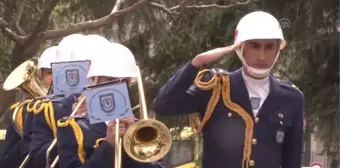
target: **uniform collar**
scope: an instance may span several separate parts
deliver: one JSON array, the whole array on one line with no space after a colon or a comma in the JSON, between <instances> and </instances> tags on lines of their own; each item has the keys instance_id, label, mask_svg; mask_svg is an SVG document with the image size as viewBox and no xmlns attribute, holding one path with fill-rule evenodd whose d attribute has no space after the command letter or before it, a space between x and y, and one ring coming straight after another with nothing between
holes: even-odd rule
<instances>
[{"instance_id":1,"label":"uniform collar","mask_svg":"<svg viewBox=\"0 0 340 168\"><path fill-rule=\"evenodd\" d=\"M244 80L242 76L242 68L241 68L231 73L230 72L231 84L230 92L231 94L231 99L236 103L242 106L247 112L253 116L252 109L250 103L249 96ZM258 116L263 115L261 114L268 111L272 111L282 104L283 101L281 101L282 98L284 93L278 82L278 81L271 73L268 78L269 78L270 86L270 91L267 98L261 108L258 114Z\"/></svg>"}]
</instances>

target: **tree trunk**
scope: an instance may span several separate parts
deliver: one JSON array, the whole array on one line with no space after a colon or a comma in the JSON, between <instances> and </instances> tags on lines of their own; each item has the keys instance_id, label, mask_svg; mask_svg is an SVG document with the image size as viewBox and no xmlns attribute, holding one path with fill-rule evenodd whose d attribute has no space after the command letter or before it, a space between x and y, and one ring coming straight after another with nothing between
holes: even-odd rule
<instances>
[{"instance_id":1,"label":"tree trunk","mask_svg":"<svg viewBox=\"0 0 340 168\"><path fill-rule=\"evenodd\" d=\"M33 57L38 51L39 47L41 43L40 41L36 40L32 43L29 43L29 41L25 41L27 42L23 45L16 44L12 51L12 57L11 62L12 70L13 70L19 65L25 61Z\"/></svg>"}]
</instances>

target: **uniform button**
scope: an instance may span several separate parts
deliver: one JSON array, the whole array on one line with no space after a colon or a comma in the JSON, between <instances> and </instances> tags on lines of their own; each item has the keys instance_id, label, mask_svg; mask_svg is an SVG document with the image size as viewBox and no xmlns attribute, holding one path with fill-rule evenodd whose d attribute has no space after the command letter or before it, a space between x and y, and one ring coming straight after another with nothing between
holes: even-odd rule
<instances>
[{"instance_id":1,"label":"uniform button","mask_svg":"<svg viewBox=\"0 0 340 168\"><path fill-rule=\"evenodd\" d=\"M249 164L250 166L254 166L255 165L255 161L251 160L250 160Z\"/></svg>"},{"instance_id":2,"label":"uniform button","mask_svg":"<svg viewBox=\"0 0 340 168\"><path fill-rule=\"evenodd\" d=\"M281 112L280 114L279 112L278 117L282 119L284 116Z\"/></svg>"},{"instance_id":3,"label":"uniform button","mask_svg":"<svg viewBox=\"0 0 340 168\"><path fill-rule=\"evenodd\" d=\"M259 123L259 118L257 116L255 119L255 123Z\"/></svg>"},{"instance_id":4,"label":"uniform button","mask_svg":"<svg viewBox=\"0 0 340 168\"><path fill-rule=\"evenodd\" d=\"M232 117L232 113L228 113L228 117Z\"/></svg>"},{"instance_id":5,"label":"uniform button","mask_svg":"<svg viewBox=\"0 0 340 168\"><path fill-rule=\"evenodd\" d=\"M283 121L280 121L280 125L283 125Z\"/></svg>"},{"instance_id":6,"label":"uniform button","mask_svg":"<svg viewBox=\"0 0 340 168\"><path fill-rule=\"evenodd\" d=\"M255 139L252 139L252 143L253 145L257 144L257 139L253 138Z\"/></svg>"}]
</instances>

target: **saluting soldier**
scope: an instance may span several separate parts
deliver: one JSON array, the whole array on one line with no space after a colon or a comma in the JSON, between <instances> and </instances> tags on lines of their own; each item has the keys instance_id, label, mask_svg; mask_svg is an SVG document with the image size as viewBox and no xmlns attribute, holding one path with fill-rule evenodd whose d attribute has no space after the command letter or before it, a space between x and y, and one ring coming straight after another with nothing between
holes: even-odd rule
<instances>
[{"instance_id":1,"label":"saluting soldier","mask_svg":"<svg viewBox=\"0 0 340 168\"><path fill-rule=\"evenodd\" d=\"M77 100L77 95L70 93L65 93L65 95L56 95L40 103L39 107L45 106L49 106L49 108L39 108L42 110L36 112L34 116L34 126L32 136L32 140L30 148L30 154L32 158L35 168L45 168L47 165L47 151L50 147L52 148L51 152L48 157L50 158L48 164L49 167L52 161L57 155L57 149L55 144L53 145L52 143L56 137L56 126L57 121L63 117L71 115L73 103ZM69 62L90 60L87 53L78 53L83 48L89 47L93 43L100 41L104 39L108 42L108 40L102 37L95 35L90 35L86 36L81 34L73 34L64 38L59 44L57 49L57 53L56 62ZM75 80L81 80L81 75L77 76L74 76ZM85 78L87 76L82 76Z\"/></svg>"},{"instance_id":2,"label":"saluting soldier","mask_svg":"<svg viewBox=\"0 0 340 168\"><path fill-rule=\"evenodd\" d=\"M239 21L235 33L235 40L232 46L218 48L199 54L175 73L159 91L153 105L153 110L160 115L183 115L198 112L203 119L197 129L203 133L203 168L243 168L247 167L262 168L301 168L301 160L303 137L303 122L304 100L303 93L288 81L282 81L277 79L270 73L278 58L281 51L286 45L280 25L277 19L270 14L262 11L256 11L246 15ZM232 73L222 69L211 69L198 72L202 66L220 59L226 54L231 54L235 50L243 66Z\"/></svg>"},{"instance_id":3,"label":"saluting soldier","mask_svg":"<svg viewBox=\"0 0 340 168\"><path fill-rule=\"evenodd\" d=\"M124 135L127 128L136 121L133 116L119 119L119 132L115 132L115 121L106 122L94 124L90 124L85 102L77 112L76 110L77 115L72 117L64 118L58 121L58 140L59 164L60 168L81 168L79 167L95 168L99 167L104 168L110 168L114 167L115 157L114 153L115 143L115 137ZM94 85L126 78L134 78L137 76L137 72L135 59L131 51L123 45L112 43L114 44L109 43L106 45L101 45L95 44L90 48L84 49L85 51L97 55L91 61L89 71L87 76L91 85ZM131 158L122 150L122 168L164 168L163 160L151 163L141 163L136 161Z\"/></svg>"},{"instance_id":4,"label":"saluting soldier","mask_svg":"<svg viewBox=\"0 0 340 168\"><path fill-rule=\"evenodd\" d=\"M20 78L21 73L19 72L24 72L26 68L31 69L34 74L24 74L30 76L31 79L24 79L27 80L32 80L30 81L25 81L30 83L30 87L23 90L31 99L26 100L22 102L19 102L11 107L12 112L16 111L16 116L11 118L11 120L8 125L5 142L5 147L2 155L0 159L0 167L16 168L20 166L24 160L28 153L30 140L30 132L32 125L30 114L27 110L32 107L33 101L34 96L43 96L47 93L47 89L51 83L50 64L52 62L55 60L55 55L56 47L52 46L44 51L40 57L36 65L31 66L32 61L28 64L24 63L17 67L9 77L7 81L9 85L14 84L13 78ZM12 121L13 118L17 119L16 121ZM34 70L35 66L38 68Z\"/></svg>"}]
</instances>

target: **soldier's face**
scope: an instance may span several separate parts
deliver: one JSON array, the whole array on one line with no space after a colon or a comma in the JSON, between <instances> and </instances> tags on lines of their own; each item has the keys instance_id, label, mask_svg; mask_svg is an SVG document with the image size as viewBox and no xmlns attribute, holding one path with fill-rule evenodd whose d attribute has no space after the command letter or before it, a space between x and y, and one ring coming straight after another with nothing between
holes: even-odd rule
<instances>
[{"instance_id":1,"label":"soldier's face","mask_svg":"<svg viewBox=\"0 0 340 168\"><path fill-rule=\"evenodd\" d=\"M261 69L265 69L270 68L273 64L275 60L277 53L279 49L280 41L276 39L260 39L258 40L249 40L245 42L245 44L243 52L243 56L248 65L254 68Z\"/></svg>"},{"instance_id":2,"label":"soldier's face","mask_svg":"<svg viewBox=\"0 0 340 168\"><path fill-rule=\"evenodd\" d=\"M41 76L43 80L43 82L45 86L45 87L49 87L51 85L53 77L52 76L52 71L51 69L43 68L42 71L42 76Z\"/></svg>"}]
</instances>

